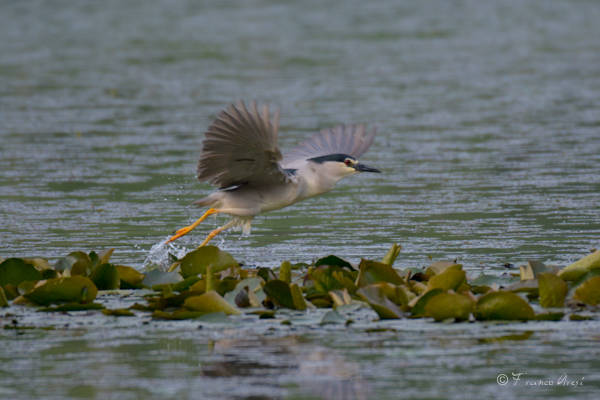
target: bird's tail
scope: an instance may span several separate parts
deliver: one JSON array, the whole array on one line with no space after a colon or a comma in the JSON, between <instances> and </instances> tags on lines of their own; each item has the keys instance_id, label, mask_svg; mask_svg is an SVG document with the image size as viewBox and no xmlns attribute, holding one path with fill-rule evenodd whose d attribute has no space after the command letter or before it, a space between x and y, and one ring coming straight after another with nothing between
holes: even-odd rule
<instances>
[{"instance_id":1,"label":"bird's tail","mask_svg":"<svg viewBox=\"0 0 600 400\"><path fill-rule=\"evenodd\" d=\"M205 207L218 208L221 198L221 193L219 192L214 192L207 196L192 203L194 205L198 207Z\"/></svg>"}]
</instances>

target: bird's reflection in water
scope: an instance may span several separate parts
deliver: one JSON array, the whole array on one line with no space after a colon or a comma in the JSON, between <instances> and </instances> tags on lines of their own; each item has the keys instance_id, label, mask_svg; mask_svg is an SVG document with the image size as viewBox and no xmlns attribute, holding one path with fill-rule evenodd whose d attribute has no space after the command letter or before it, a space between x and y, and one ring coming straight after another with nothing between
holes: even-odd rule
<instances>
[{"instance_id":1,"label":"bird's reflection in water","mask_svg":"<svg viewBox=\"0 0 600 400\"><path fill-rule=\"evenodd\" d=\"M363 378L358 364L347 360L333 349L313 344L295 336L281 338L223 339L211 343L213 356L217 356L215 360L201 365L201 374L206 377L222 378L227 377L235 377L246 378L254 376L261 376L261 382L270 381L280 394L281 388L288 388L290 395L294 394L323 399L368 399L370 393L368 382Z\"/></svg>"}]
</instances>

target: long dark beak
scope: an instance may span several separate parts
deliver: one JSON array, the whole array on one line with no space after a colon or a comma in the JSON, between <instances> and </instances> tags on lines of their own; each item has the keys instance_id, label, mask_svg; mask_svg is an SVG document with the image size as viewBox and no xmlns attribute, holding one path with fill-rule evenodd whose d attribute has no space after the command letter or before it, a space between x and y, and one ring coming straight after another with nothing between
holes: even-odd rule
<instances>
[{"instance_id":1,"label":"long dark beak","mask_svg":"<svg viewBox=\"0 0 600 400\"><path fill-rule=\"evenodd\" d=\"M361 163L357 163L359 164L355 164L354 168L358 171L361 172L366 172L381 173L381 171L377 169L366 165Z\"/></svg>"}]
</instances>

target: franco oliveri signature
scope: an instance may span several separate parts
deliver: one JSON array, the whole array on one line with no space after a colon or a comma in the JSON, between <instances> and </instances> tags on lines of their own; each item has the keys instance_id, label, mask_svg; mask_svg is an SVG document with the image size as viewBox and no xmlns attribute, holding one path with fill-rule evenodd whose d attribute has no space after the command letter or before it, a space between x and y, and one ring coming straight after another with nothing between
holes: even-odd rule
<instances>
[{"instance_id":1,"label":"franco oliveri signature","mask_svg":"<svg viewBox=\"0 0 600 400\"><path fill-rule=\"evenodd\" d=\"M526 372L512 372L509 374L501 373L497 375L496 382L497 380L498 385L503 386L511 385L515 386L519 385L537 387L557 386L570 387L576 387L583 386L584 384L585 377L581 376L575 377L564 373L556 377L549 377L545 378L535 377L529 377Z\"/></svg>"}]
</instances>

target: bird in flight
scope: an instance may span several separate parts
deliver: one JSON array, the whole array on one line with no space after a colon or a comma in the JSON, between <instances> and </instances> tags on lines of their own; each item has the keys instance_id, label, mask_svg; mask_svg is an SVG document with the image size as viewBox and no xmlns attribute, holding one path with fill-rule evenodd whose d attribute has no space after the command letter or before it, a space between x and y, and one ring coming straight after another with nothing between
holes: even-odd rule
<instances>
[{"instance_id":1,"label":"bird in flight","mask_svg":"<svg viewBox=\"0 0 600 400\"><path fill-rule=\"evenodd\" d=\"M282 156L277 144L279 123L279 110L275 112L272 119L267 104L258 109L255 101L248 107L241 101L222 110L206 132L197 172L198 180L215 185L219 189L194 203L200 207L208 207L205 213L194 223L178 230L167 240L167 244L190 232L210 215L221 213L231 215L232 219L224 225L211 231L199 247L203 246L221 232L232 227L241 227L245 233L249 232L252 220L256 215L288 206L300 201L332 190L337 182L343 178L361 172L381 172L377 169L361 163L357 160L372 145L377 129L367 131L364 125L341 125L321 131Z\"/></svg>"}]
</instances>

